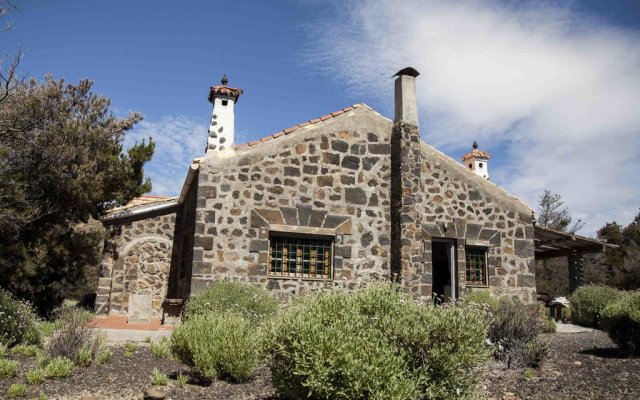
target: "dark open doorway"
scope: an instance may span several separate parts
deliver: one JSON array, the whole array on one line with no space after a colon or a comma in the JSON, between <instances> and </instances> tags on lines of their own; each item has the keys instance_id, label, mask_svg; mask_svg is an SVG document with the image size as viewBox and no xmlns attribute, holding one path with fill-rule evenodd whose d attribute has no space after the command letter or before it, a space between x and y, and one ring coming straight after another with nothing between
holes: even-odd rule
<instances>
[{"instance_id":1,"label":"dark open doorway","mask_svg":"<svg viewBox=\"0 0 640 400\"><path fill-rule=\"evenodd\" d=\"M434 240L432 243L432 268L433 296L436 303L446 302L455 300L456 296L455 267L454 244L454 240Z\"/></svg>"}]
</instances>

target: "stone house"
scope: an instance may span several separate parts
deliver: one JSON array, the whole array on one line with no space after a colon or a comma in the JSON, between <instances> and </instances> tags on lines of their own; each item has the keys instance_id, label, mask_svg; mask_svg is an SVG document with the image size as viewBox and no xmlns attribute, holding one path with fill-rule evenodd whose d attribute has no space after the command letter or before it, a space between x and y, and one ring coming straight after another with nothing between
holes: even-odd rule
<instances>
[{"instance_id":1,"label":"stone house","mask_svg":"<svg viewBox=\"0 0 640 400\"><path fill-rule=\"evenodd\" d=\"M365 282L397 280L413 295L424 298L457 299L469 291L488 289L495 293L507 293L529 302L536 300L534 251L546 251L535 243L533 209L488 180L489 154L478 149L476 142L461 164L421 140L416 101L415 80L419 72L407 67L395 75L395 115L392 121L364 104L357 104L299 124L253 142L234 144L234 109L243 91L229 86L226 77L209 91L209 101L213 104L206 153L191 164L179 197L144 196L124 207L110 211L103 221L112 234L105 251L96 304L97 312L129 316L130 322L156 318L214 280L232 278L260 285L276 293L282 300L331 287L352 288Z\"/></svg>"}]
</instances>

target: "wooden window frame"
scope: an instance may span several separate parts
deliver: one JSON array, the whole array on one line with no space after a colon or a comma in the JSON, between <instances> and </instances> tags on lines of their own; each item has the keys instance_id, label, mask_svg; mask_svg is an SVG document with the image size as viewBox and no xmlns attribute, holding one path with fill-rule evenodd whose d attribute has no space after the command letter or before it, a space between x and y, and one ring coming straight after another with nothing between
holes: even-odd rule
<instances>
[{"instance_id":1,"label":"wooden window frame","mask_svg":"<svg viewBox=\"0 0 640 400\"><path fill-rule=\"evenodd\" d=\"M270 232L269 236L268 245L267 274L269 279L306 280L332 281L334 273L335 241L335 236L320 235L304 234L288 232ZM305 241L321 241L328 242L328 246L329 254L328 259L329 263L328 268L328 274L306 273L301 266L301 273L297 267L296 272L292 273L284 270L284 265L282 271L274 271L272 256L274 240L280 240ZM312 257L307 261L301 258L302 263L307 262L313 264ZM304 258L304 253L300 256ZM301 265L296 262L296 266ZM298 254L298 248L295 253Z\"/></svg>"},{"instance_id":2,"label":"wooden window frame","mask_svg":"<svg viewBox=\"0 0 640 400\"><path fill-rule=\"evenodd\" d=\"M488 247L482 246L465 246L465 282L466 286L477 287L488 287L488 254L489 250ZM474 281L469 281L469 261L470 251L482 251L483 255L483 259L482 257L484 271L482 271L482 282Z\"/></svg>"}]
</instances>

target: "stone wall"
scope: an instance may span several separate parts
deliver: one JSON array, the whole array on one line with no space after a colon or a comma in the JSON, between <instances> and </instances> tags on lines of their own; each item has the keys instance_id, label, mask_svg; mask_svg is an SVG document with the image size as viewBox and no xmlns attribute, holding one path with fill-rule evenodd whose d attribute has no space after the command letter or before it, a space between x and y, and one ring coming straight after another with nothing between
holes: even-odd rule
<instances>
[{"instance_id":1,"label":"stone wall","mask_svg":"<svg viewBox=\"0 0 640 400\"><path fill-rule=\"evenodd\" d=\"M414 295L427 298L432 295L429 286L431 270L425 268L424 250L421 225L422 213L420 206L423 202L424 194L421 177L421 160L420 137L418 126L408 123L399 122L394 125L391 139L392 149L391 159L392 163L392 202L391 206L392 220L392 257L391 262L393 271Z\"/></svg>"},{"instance_id":2,"label":"stone wall","mask_svg":"<svg viewBox=\"0 0 640 400\"><path fill-rule=\"evenodd\" d=\"M488 286L496 294L509 294L517 296L526 301L535 301L535 272L532 212L530 208L492 183L476 175L460 164L449 158L432 147L423 143L421 152L423 189L425 193L422 209L422 227L425 238L446 238L455 239L456 249L458 291L461 296L469 289L482 289L482 287L468 287L465 283L465 247L469 245L485 247L488 251L487 257L488 271ZM427 239L425 270L431 271L431 256L428 250L430 243ZM425 293L431 289L420 288Z\"/></svg>"},{"instance_id":3,"label":"stone wall","mask_svg":"<svg viewBox=\"0 0 640 400\"><path fill-rule=\"evenodd\" d=\"M162 317L162 304L167 292L169 276L172 261L179 261L172 258L172 250L174 238L176 215L176 208L170 209L142 215L137 217L130 217L109 221L105 223L111 234L102 264L101 279L101 288L109 287L109 303L101 312L117 315L127 315L130 294L148 295L151 301L152 317Z\"/></svg>"},{"instance_id":4,"label":"stone wall","mask_svg":"<svg viewBox=\"0 0 640 400\"><path fill-rule=\"evenodd\" d=\"M389 256L390 246L390 144L391 122L363 105L354 110L318 124L301 128L289 137L264 143L247 150L240 150L231 158L206 157L200 168L195 232L192 293L215 279L232 278L252 282L275 291L283 299L332 286L353 287L362 282L373 280L388 280L390 276ZM329 233L335 235L333 280L283 279L268 278L268 242L270 230Z\"/></svg>"},{"instance_id":5,"label":"stone wall","mask_svg":"<svg viewBox=\"0 0 640 400\"><path fill-rule=\"evenodd\" d=\"M535 301L535 274L531 209L490 182L469 172L465 167L420 141L417 126L399 126L399 135L406 130L406 138L398 142L399 162L393 169L400 172L400 192L392 191L392 123L369 109L363 107L296 132L293 136L260 144L252 148L236 150L235 154L208 156L200 166L193 258L192 294L213 280L229 278L247 281L272 290L283 300L312 291L335 286L350 288L371 280L389 280L396 272L413 294L427 298L431 297L431 238L454 238L459 296L469 289L465 283L465 249L467 245L482 246L488 249L488 288L497 293L507 293L529 301ZM273 232L328 233L335 237L333 280L285 279L268 276L269 236ZM399 223L395 239L392 235L393 220ZM394 239L401 245L391 246ZM392 203L399 205L395 212ZM390 253L395 246L397 254Z\"/></svg>"},{"instance_id":6,"label":"stone wall","mask_svg":"<svg viewBox=\"0 0 640 400\"><path fill-rule=\"evenodd\" d=\"M199 174L196 169L194 178L182 203L179 207L176 214L174 239L173 244L171 269L167 294L167 298L174 299L185 299L189 297L191 290L192 267L194 248L194 237L196 214L196 205Z\"/></svg>"}]
</instances>

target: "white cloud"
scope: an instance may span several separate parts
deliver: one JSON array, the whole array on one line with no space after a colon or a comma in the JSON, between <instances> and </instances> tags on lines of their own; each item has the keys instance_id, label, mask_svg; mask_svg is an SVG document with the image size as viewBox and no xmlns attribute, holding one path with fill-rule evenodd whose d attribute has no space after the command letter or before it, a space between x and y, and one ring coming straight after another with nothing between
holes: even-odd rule
<instances>
[{"instance_id":1,"label":"white cloud","mask_svg":"<svg viewBox=\"0 0 640 400\"><path fill-rule=\"evenodd\" d=\"M348 82L353 89L391 101L391 74L406 66L413 66L423 74L418 79L418 93L422 115L422 134L426 140L448 152L460 151L475 139L503 161L499 170L493 169L494 180L535 207L537 198L544 188L560 193L574 215L588 222L582 233L592 235L606 221L629 222L640 206L640 174L635 166L640 160L640 32L620 29L551 2L518 4L490 1L459 0L455 1L415 0L400 1L362 0L346 8L342 4L336 18L323 21L316 44L320 51L315 61Z\"/></svg>"},{"instance_id":2,"label":"white cloud","mask_svg":"<svg viewBox=\"0 0 640 400\"><path fill-rule=\"evenodd\" d=\"M140 142L152 137L156 144L154 156L150 162L145 165L145 175L150 177L153 185L152 194L179 195L189 166L195 157L202 157L205 151L207 135L207 125L198 120L183 116L167 116L155 121L144 120L130 132L126 135L125 148L130 147L135 141Z\"/></svg>"}]
</instances>

